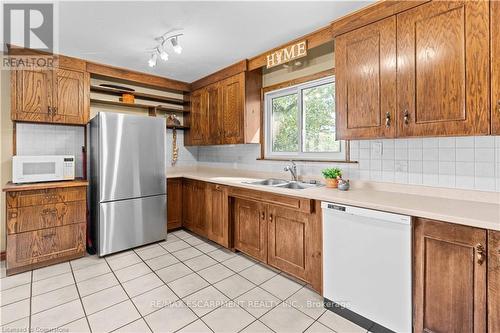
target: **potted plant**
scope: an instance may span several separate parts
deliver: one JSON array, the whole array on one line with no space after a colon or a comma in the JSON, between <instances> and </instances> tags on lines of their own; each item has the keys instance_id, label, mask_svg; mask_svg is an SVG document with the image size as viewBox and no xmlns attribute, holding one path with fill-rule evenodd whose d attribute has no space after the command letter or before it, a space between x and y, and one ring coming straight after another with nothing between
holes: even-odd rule
<instances>
[{"instance_id":1,"label":"potted plant","mask_svg":"<svg viewBox=\"0 0 500 333\"><path fill-rule=\"evenodd\" d=\"M342 175L342 170L339 168L328 168L321 171L325 179L326 185L327 187L332 188L337 188L338 184L338 179L340 179Z\"/></svg>"}]
</instances>

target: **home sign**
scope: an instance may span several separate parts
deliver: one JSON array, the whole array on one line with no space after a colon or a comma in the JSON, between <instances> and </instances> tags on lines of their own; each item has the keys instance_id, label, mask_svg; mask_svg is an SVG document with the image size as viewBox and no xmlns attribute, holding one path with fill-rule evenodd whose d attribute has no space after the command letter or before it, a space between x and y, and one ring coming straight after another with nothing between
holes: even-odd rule
<instances>
[{"instance_id":1,"label":"home sign","mask_svg":"<svg viewBox=\"0 0 500 333\"><path fill-rule=\"evenodd\" d=\"M303 40L298 42L281 49L272 52L267 55L267 67L268 69L291 61L305 56L307 55L307 40Z\"/></svg>"}]
</instances>

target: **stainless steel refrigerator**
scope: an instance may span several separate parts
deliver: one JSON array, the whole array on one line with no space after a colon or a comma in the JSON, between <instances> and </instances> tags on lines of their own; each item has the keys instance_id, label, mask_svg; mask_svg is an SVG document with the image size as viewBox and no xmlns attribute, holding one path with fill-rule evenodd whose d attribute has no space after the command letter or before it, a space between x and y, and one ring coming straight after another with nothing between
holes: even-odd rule
<instances>
[{"instance_id":1,"label":"stainless steel refrigerator","mask_svg":"<svg viewBox=\"0 0 500 333\"><path fill-rule=\"evenodd\" d=\"M103 256L164 239L166 235L166 213L167 209L166 192L166 124L164 118L130 115L116 113L100 112L87 125L87 132L89 152L87 164L90 183L89 194L90 224L90 233L93 247L99 256Z\"/></svg>"}]
</instances>

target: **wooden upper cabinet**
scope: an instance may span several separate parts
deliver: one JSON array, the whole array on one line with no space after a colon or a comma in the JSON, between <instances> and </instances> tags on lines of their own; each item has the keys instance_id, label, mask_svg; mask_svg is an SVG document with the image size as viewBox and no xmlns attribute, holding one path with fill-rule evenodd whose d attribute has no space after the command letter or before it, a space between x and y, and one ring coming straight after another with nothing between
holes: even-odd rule
<instances>
[{"instance_id":1,"label":"wooden upper cabinet","mask_svg":"<svg viewBox=\"0 0 500 333\"><path fill-rule=\"evenodd\" d=\"M89 115L89 95L90 79L88 73L59 68L54 70L20 70L12 71L11 81L12 91L11 116L12 120L20 121L71 124L83 125L87 123Z\"/></svg>"},{"instance_id":2,"label":"wooden upper cabinet","mask_svg":"<svg viewBox=\"0 0 500 333\"><path fill-rule=\"evenodd\" d=\"M488 233L488 332L493 333L500 332L500 231L490 231Z\"/></svg>"},{"instance_id":3,"label":"wooden upper cabinet","mask_svg":"<svg viewBox=\"0 0 500 333\"><path fill-rule=\"evenodd\" d=\"M489 134L489 3L485 1L432 1L397 15L397 61L398 103L397 114L398 136L433 136L456 135L474 135Z\"/></svg>"},{"instance_id":4,"label":"wooden upper cabinet","mask_svg":"<svg viewBox=\"0 0 500 333\"><path fill-rule=\"evenodd\" d=\"M491 130L492 134L500 135L500 1L490 1L490 24L491 34L490 32L491 40L491 93Z\"/></svg>"},{"instance_id":5,"label":"wooden upper cabinet","mask_svg":"<svg viewBox=\"0 0 500 333\"><path fill-rule=\"evenodd\" d=\"M88 73L74 71L62 69L59 69L55 71L56 76L54 82L53 118L53 122L69 124L85 124L88 122L89 112L89 83L90 77Z\"/></svg>"},{"instance_id":6,"label":"wooden upper cabinet","mask_svg":"<svg viewBox=\"0 0 500 333\"><path fill-rule=\"evenodd\" d=\"M244 109L245 87L245 73L241 73L222 81L223 100L222 98L222 135L224 144L231 144L244 143Z\"/></svg>"},{"instance_id":7,"label":"wooden upper cabinet","mask_svg":"<svg viewBox=\"0 0 500 333\"><path fill-rule=\"evenodd\" d=\"M190 128L186 133L185 145L209 145L255 143L259 143L260 139L261 100L262 74L260 70L250 72L242 72L217 81L191 92L191 113L189 119Z\"/></svg>"},{"instance_id":8,"label":"wooden upper cabinet","mask_svg":"<svg viewBox=\"0 0 500 333\"><path fill-rule=\"evenodd\" d=\"M394 120L396 107L396 18L393 16L337 37L335 46L336 56L337 130L337 134L340 139L391 137L395 136L395 124Z\"/></svg>"},{"instance_id":9,"label":"wooden upper cabinet","mask_svg":"<svg viewBox=\"0 0 500 333\"><path fill-rule=\"evenodd\" d=\"M52 118L51 110L53 97L53 71L45 70L15 70L11 71L11 116L12 120L20 121L41 122L50 122Z\"/></svg>"},{"instance_id":10,"label":"wooden upper cabinet","mask_svg":"<svg viewBox=\"0 0 500 333\"><path fill-rule=\"evenodd\" d=\"M206 89L202 89L197 90L193 91L190 98L191 107L189 121L190 130L186 132L185 139L185 145L200 145L204 144L207 139L207 123L208 121L206 104L207 100L206 95Z\"/></svg>"},{"instance_id":11,"label":"wooden upper cabinet","mask_svg":"<svg viewBox=\"0 0 500 333\"><path fill-rule=\"evenodd\" d=\"M487 270L486 254L487 248L487 230L417 218L415 222L414 246L414 332L443 332L466 333L486 333L486 292L487 284L486 280Z\"/></svg>"}]
</instances>

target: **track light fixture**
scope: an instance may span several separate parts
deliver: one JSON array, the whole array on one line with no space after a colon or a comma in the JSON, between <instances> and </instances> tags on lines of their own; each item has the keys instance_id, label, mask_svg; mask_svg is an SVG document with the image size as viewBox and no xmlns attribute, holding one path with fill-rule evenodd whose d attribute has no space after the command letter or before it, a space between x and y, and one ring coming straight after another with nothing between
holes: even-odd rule
<instances>
[{"instance_id":1,"label":"track light fixture","mask_svg":"<svg viewBox=\"0 0 500 333\"><path fill-rule=\"evenodd\" d=\"M177 32L173 32L167 33L154 39L160 44L154 48L148 63L149 66L152 67L156 66L158 55L163 61L167 61L169 59L169 55L166 50L168 46L169 40L173 50L176 54L182 54L182 48L179 42L179 37L184 35L181 33Z\"/></svg>"}]
</instances>

